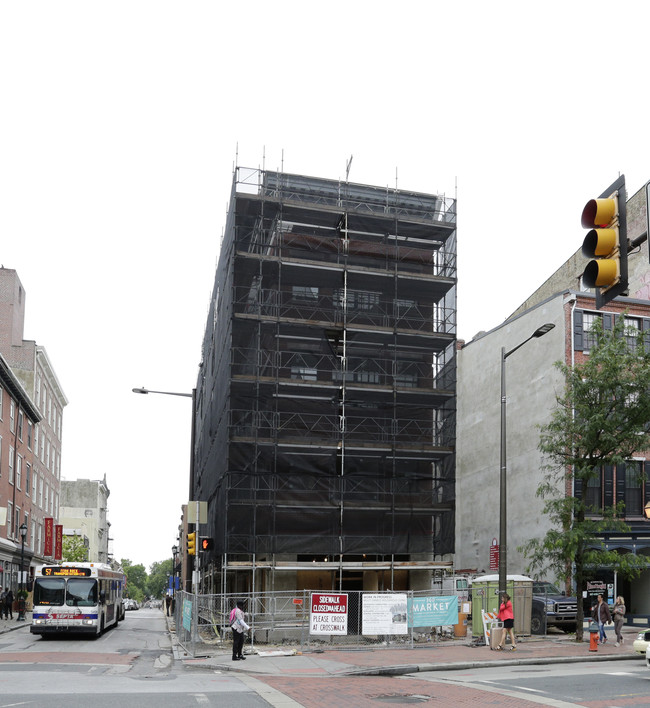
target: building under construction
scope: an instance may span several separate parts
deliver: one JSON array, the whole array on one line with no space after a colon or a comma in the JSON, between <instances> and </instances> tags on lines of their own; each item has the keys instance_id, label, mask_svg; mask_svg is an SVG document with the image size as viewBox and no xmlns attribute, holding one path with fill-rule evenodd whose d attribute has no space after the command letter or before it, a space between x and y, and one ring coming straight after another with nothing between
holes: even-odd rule
<instances>
[{"instance_id":1,"label":"building under construction","mask_svg":"<svg viewBox=\"0 0 650 708\"><path fill-rule=\"evenodd\" d=\"M196 391L192 499L208 501L208 526L201 525L200 534L214 537L214 550L201 554L201 575L205 592L244 592L286 589L400 589L429 587L432 569L447 566L454 549L456 362L456 201L447 197L239 167L236 172L210 307Z\"/></svg>"}]
</instances>

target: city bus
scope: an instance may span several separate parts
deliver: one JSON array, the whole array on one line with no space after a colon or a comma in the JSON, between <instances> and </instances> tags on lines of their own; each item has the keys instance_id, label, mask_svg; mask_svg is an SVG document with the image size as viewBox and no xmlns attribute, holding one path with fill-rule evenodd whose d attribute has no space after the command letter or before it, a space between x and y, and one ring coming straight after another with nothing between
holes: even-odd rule
<instances>
[{"instance_id":1,"label":"city bus","mask_svg":"<svg viewBox=\"0 0 650 708\"><path fill-rule=\"evenodd\" d=\"M107 564L80 562L81 563L65 562L58 565L44 565L37 570L33 589L33 616L30 628L31 633L46 636L55 633L83 633L98 636L106 629L115 625L124 618L125 613L122 601L125 585L125 573L113 571Z\"/></svg>"}]
</instances>

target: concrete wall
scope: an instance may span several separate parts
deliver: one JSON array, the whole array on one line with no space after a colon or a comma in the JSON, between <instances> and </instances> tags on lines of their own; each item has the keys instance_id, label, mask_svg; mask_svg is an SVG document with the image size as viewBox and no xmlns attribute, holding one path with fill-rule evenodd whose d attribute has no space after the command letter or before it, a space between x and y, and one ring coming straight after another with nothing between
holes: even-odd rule
<instances>
[{"instance_id":1,"label":"concrete wall","mask_svg":"<svg viewBox=\"0 0 650 708\"><path fill-rule=\"evenodd\" d=\"M107 499L110 493L104 481L90 480L62 480L61 487L60 521L65 527L82 529L83 533L89 539L88 558L90 562L108 562L108 551L109 525L107 519Z\"/></svg>"},{"instance_id":2,"label":"concrete wall","mask_svg":"<svg viewBox=\"0 0 650 708\"><path fill-rule=\"evenodd\" d=\"M542 513L543 501L534 495L542 476L538 426L547 421L555 404L555 396L562 388L562 378L552 363L565 357L565 322L563 297L559 295L467 344L458 353L458 422L456 487L456 567L489 571L489 556L492 539L499 539L501 368L501 346L507 352L525 340L539 327L548 322L555 324L555 329L538 339L532 339L506 359L507 429L507 487L508 573L525 574L526 561L516 548L532 537L541 537L550 526Z\"/></svg>"}]
</instances>

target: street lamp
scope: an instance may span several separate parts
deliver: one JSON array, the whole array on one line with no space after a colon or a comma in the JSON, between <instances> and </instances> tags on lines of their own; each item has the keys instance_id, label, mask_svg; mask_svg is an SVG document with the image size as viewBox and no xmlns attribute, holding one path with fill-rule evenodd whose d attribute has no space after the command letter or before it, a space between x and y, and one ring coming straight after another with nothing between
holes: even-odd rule
<instances>
[{"instance_id":1,"label":"street lamp","mask_svg":"<svg viewBox=\"0 0 650 708\"><path fill-rule=\"evenodd\" d=\"M507 496L506 433L506 373L505 360L512 354L533 338L538 338L546 334L556 326L552 323L546 323L537 329L526 339L512 349L506 352L505 348L501 347L501 427L500 450L500 520L499 543L499 595L507 591Z\"/></svg>"},{"instance_id":2,"label":"street lamp","mask_svg":"<svg viewBox=\"0 0 650 708\"><path fill-rule=\"evenodd\" d=\"M188 500L192 500L194 485L195 463L195 457L194 453L195 443L196 413L196 389L192 389L192 393L151 390L144 387L132 388L133 393L146 395L150 393L164 395L187 397L192 399L191 432L190 476ZM197 511L197 530L198 528L198 509ZM199 560L197 555L195 560Z\"/></svg>"},{"instance_id":3,"label":"street lamp","mask_svg":"<svg viewBox=\"0 0 650 708\"><path fill-rule=\"evenodd\" d=\"M174 545L172 548L172 574L171 572L172 580L172 587L171 585L172 597L176 596L175 595L176 585L175 578L176 574L175 570L176 566L176 558L178 551L178 545Z\"/></svg>"},{"instance_id":4,"label":"street lamp","mask_svg":"<svg viewBox=\"0 0 650 708\"><path fill-rule=\"evenodd\" d=\"M149 390L143 387L139 388L133 388L132 392L140 394L145 394L153 393L157 394L178 396L185 397L193 398L193 393L171 392L165 391L161 391Z\"/></svg>"},{"instance_id":5,"label":"street lamp","mask_svg":"<svg viewBox=\"0 0 650 708\"><path fill-rule=\"evenodd\" d=\"M25 621L25 598L23 593L24 587L24 552L25 540L27 533L27 526L24 522L19 526L19 531L21 538L21 566L20 589L20 595L18 607L19 612L17 621Z\"/></svg>"}]
</instances>

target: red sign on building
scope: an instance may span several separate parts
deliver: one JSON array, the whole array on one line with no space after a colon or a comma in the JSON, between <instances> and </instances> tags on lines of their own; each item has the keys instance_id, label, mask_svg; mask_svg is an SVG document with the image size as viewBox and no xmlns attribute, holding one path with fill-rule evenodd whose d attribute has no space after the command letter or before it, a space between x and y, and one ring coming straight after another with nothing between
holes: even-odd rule
<instances>
[{"instance_id":1,"label":"red sign on building","mask_svg":"<svg viewBox=\"0 0 650 708\"><path fill-rule=\"evenodd\" d=\"M63 529L63 525L55 525L55 551L54 556L55 560L62 560L62 549Z\"/></svg>"},{"instance_id":2,"label":"red sign on building","mask_svg":"<svg viewBox=\"0 0 650 708\"><path fill-rule=\"evenodd\" d=\"M53 518L44 518L44 550L43 552L45 557L52 557L53 555L54 529Z\"/></svg>"}]
</instances>

